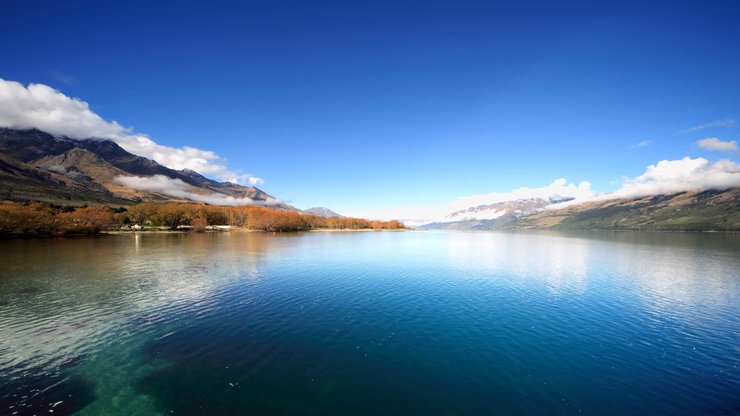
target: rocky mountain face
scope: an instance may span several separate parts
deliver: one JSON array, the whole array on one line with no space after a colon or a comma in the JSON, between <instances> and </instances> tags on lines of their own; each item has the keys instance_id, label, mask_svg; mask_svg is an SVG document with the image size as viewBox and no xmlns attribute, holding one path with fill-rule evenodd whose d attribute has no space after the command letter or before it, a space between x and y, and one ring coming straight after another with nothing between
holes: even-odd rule
<instances>
[{"instance_id":1,"label":"rocky mountain face","mask_svg":"<svg viewBox=\"0 0 740 416\"><path fill-rule=\"evenodd\" d=\"M114 205L122 205L131 204L129 200L117 196L109 191L101 190L99 184L90 186L84 184L91 181L86 176L75 171L70 172L70 175L78 175L78 180L52 170L47 170L24 163L0 150L0 199L4 200L49 202L65 205L81 205L95 203Z\"/></svg>"},{"instance_id":2,"label":"rocky mountain face","mask_svg":"<svg viewBox=\"0 0 740 416\"><path fill-rule=\"evenodd\" d=\"M217 196L221 198L248 199L259 205L275 199L258 188L217 181L207 178L191 170L176 170L165 167L152 160L129 153L113 141L93 138L80 140L63 137L56 137L36 129L20 130L0 128L0 198L19 201L39 201L67 205L102 204L122 206L144 201L189 201L188 195ZM178 193L169 193L165 190L148 188L138 189L126 185L119 179L129 177L150 178L156 175L181 182L176 182L180 187ZM269 205L274 208L296 211L293 207L283 203Z\"/></svg>"},{"instance_id":3,"label":"rocky mountain face","mask_svg":"<svg viewBox=\"0 0 740 416\"><path fill-rule=\"evenodd\" d=\"M641 230L664 231L740 231L740 187L720 190L701 190L665 195L659 195L636 198L608 199L577 204L567 204L558 209L558 203L564 200L533 199L519 200L472 208L447 215L450 221L427 224L420 228L429 229L490 230L543 229L582 230Z\"/></svg>"}]
</instances>

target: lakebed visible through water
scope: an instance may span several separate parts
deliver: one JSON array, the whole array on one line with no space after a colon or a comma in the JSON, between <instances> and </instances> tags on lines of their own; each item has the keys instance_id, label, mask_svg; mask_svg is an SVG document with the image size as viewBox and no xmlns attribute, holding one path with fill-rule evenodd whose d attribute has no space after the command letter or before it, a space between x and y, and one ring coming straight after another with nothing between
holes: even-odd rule
<instances>
[{"instance_id":1,"label":"lakebed visible through water","mask_svg":"<svg viewBox=\"0 0 740 416\"><path fill-rule=\"evenodd\" d=\"M150 414L267 415L324 415L659 414L740 414L740 236L731 234L637 233L491 233L487 232L327 233L233 233L193 234L129 234L99 237L0 241L0 414L55 414L112 415Z\"/></svg>"}]
</instances>

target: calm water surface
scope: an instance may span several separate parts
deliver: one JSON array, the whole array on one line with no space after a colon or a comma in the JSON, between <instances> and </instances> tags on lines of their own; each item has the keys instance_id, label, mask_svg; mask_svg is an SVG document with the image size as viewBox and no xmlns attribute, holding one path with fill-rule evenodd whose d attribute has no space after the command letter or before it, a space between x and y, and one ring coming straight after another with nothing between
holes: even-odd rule
<instances>
[{"instance_id":1,"label":"calm water surface","mask_svg":"<svg viewBox=\"0 0 740 416\"><path fill-rule=\"evenodd\" d=\"M398 415L589 414L740 415L740 236L717 234L588 233L566 234L447 233L443 232L270 234L233 232L214 234L136 234L77 239L0 241L0 414L55 414L112 415L154 414L263 415Z\"/></svg>"}]
</instances>

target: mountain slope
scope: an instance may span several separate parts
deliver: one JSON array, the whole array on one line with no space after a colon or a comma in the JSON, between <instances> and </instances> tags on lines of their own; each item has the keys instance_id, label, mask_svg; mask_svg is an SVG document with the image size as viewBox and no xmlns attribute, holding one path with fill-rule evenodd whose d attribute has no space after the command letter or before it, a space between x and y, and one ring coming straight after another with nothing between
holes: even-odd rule
<instances>
[{"instance_id":1,"label":"mountain slope","mask_svg":"<svg viewBox=\"0 0 740 416\"><path fill-rule=\"evenodd\" d=\"M131 202L123 198L119 197L101 187L87 186L80 182L52 171L37 168L17 160L4 152L0 151L0 199L20 201L33 201L73 205L96 204L124 205Z\"/></svg>"},{"instance_id":2,"label":"mountain slope","mask_svg":"<svg viewBox=\"0 0 740 416\"><path fill-rule=\"evenodd\" d=\"M117 178L129 176L129 173L114 166L96 154L84 148L75 147L61 154L46 156L38 160L31 162L35 167L58 173L76 181L90 188L109 192L121 198L134 201L140 200L145 201L163 201L171 198L165 194L149 191L137 190L119 183Z\"/></svg>"},{"instance_id":3,"label":"mountain slope","mask_svg":"<svg viewBox=\"0 0 740 416\"><path fill-rule=\"evenodd\" d=\"M724 190L709 190L686 192L669 195L661 195L630 199L620 199L575 205L557 210L548 210L529 216L521 218L509 228L539 229L544 228L582 230L625 230L684 231L740 231L740 187Z\"/></svg>"},{"instance_id":4,"label":"mountain slope","mask_svg":"<svg viewBox=\"0 0 740 416\"><path fill-rule=\"evenodd\" d=\"M188 195L217 195L222 199L230 197L237 200L247 198L255 203L265 203L275 199L258 188L211 180L191 170L176 170L165 167L152 160L131 154L112 141L94 138L78 140L62 137L56 137L38 130L20 130L0 128L0 151L3 155L2 160L7 168L3 174L0 192L5 198L23 201L39 201L70 204L79 204L91 202L124 205L142 201L187 200ZM168 193L166 189L135 189L120 182L121 177L153 178L156 174L186 188L186 192ZM292 211L296 209L286 204L278 203L271 207Z\"/></svg>"},{"instance_id":5,"label":"mountain slope","mask_svg":"<svg viewBox=\"0 0 740 416\"><path fill-rule=\"evenodd\" d=\"M587 202L565 206L559 210L553 200L539 199L525 199L471 208L448 215L446 221L427 224L421 227L425 229L490 230L543 229L586 230L641 230L664 231L740 231L740 187L721 190L701 190L665 195L648 196L639 198L617 199Z\"/></svg>"}]
</instances>

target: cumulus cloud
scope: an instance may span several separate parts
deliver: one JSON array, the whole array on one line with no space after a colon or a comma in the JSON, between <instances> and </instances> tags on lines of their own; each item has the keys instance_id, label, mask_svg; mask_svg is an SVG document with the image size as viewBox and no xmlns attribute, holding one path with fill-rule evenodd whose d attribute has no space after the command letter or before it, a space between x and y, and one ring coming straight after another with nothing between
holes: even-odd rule
<instances>
[{"instance_id":1,"label":"cumulus cloud","mask_svg":"<svg viewBox=\"0 0 740 416\"><path fill-rule=\"evenodd\" d=\"M264 182L264 180L262 178L250 176L249 178L248 176L248 183L249 183L254 186L263 184Z\"/></svg>"},{"instance_id":2,"label":"cumulus cloud","mask_svg":"<svg viewBox=\"0 0 740 416\"><path fill-rule=\"evenodd\" d=\"M0 127L23 129L35 128L54 135L80 139L95 137L113 140L128 152L152 159L165 166L179 170L187 168L208 176L235 183L249 179L249 175L240 174L227 168L225 161L214 152L187 146L181 148L160 145L144 134L134 132L131 128L124 127L115 121L107 121L91 110L88 103L77 98L70 97L44 84L30 84L26 87L20 83L0 78Z\"/></svg>"},{"instance_id":3,"label":"cumulus cloud","mask_svg":"<svg viewBox=\"0 0 740 416\"><path fill-rule=\"evenodd\" d=\"M684 133L689 133L709 128L716 127L731 127L735 125L735 120L731 119L719 119L721 120L716 120L706 123L692 127L681 132Z\"/></svg>"},{"instance_id":4,"label":"cumulus cloud","mask_svg":"<svg viewBox=\"0 0 740 416\"><path fill-rule=\"evenodd\" d=\"M273 205L278 204L282 201L272 198L265 201L256 201L249 198L237 198L227 195L218 193L202 194L198 194L191 191L189 185L178 179L174 179L161 175L155 175L151 177L125 176L119 176L114 179L118 183L138 190L156 192L170 196L215 205L226 206L249 205Z\"/></svg>"},{"instance_id":5,"label":"cumulus cloud","mask_svg":"<svg viewBox=\"0 0 740 416\"><path fill-rule=\"evenodd\" d=\"M700 147L708 150L719 151L736 151L740 150L738 146L736 141L723 141L718 138L706 138L695 142Z\"/></svg>"},{"instance_id":6,"label":"cumulus cloud","mask_svg":"<svg viewBox=\"0 0 740 416\"><path fill-rule=\"evenodd\" d=\"M628 179L619 190L611 193L599 195L594 199L634 198L653 195L670 194L695 190L724 189L740 186L740 165L730 160L722 160L712 163L703 158L692 159L688 157L678 160L663 160L653 165L648 166L645 172L641 175L632 179Z\"/></svg>"}]
</instances>

